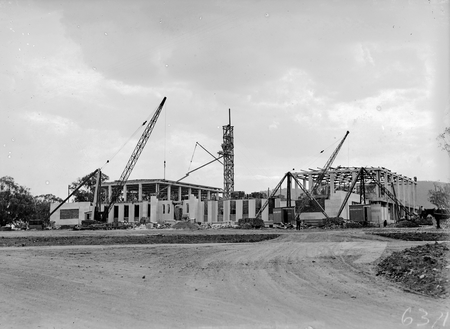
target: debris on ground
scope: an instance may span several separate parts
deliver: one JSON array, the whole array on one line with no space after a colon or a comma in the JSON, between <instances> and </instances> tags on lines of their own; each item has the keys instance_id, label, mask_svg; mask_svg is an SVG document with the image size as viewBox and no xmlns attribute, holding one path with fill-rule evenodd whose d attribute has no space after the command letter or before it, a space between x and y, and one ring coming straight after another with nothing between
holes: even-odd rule
<instances>
[{"instance_id":1,"label":"debris on ground","mask_svg":"<svg viewBox=\"0 0 450 329\"><path fill-rule=\"evenodd\" d=\"M193 223L189 221L180 221L170 226L174 229L193 230L197 230L201 229L200 226L195 223Z\"/></svg>"},{"instance_id":2,"label":"debris on ground","mask_svg":"<svg viewBox=\"0 0 450 329\"><path fill-rule=\"evenodd\" d=\"M439 243L435 242L434 244L427 244L392 253L392 254L377 264L377 276L381 275L392 281L399 283L404 290L434 297L446 298L450 296L450 290L449 277L450 273L449 258L449 247L444 243Z\"/></svg>"}]
</instances>

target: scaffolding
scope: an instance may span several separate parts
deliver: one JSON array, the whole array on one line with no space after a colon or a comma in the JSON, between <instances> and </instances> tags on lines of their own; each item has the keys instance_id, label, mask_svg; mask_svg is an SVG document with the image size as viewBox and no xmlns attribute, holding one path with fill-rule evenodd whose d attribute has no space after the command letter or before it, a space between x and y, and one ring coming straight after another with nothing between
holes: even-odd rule
<instances>
[{"instance_id":1,"label":"scaffolding","mask_svg":"<svg viewBox=\"0 0 450 329\"><path fill-rule=\"evenodd\" d=\"M223 137L222 150L219 154L223 155L224 163L224 190L223 197L226 199L230 199L232 191L234 193L234 138L233 134L234 132L234 128L231 124L231 111L229 108L229 124L224 126L223 127Z\"/></svg>"}]
</instances>

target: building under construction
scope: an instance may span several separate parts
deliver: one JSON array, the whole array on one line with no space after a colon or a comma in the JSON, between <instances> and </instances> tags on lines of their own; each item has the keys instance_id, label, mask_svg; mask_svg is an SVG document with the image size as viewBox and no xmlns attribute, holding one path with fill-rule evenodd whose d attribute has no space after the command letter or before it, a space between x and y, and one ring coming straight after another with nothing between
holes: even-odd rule
<instances>
[{"instance_id":1,"label":"building under construction","mask_svg":"<svg viewBox=\"0 0 450 329\"><path fill-rule=\"evenodd\" d=\"M309 192L313 192L313 197L329 217L340 217L361 222L370 222L377 224L394 222L406 217L412 216L416 209L416 195L417 177L411 178L391 171L383 167L336 167L328 170L314 192L312 189L323 170L305 170L293 174ZM314 203L310 203L302 212L301 218L306 220L323 218L323 214Z\"/></svg>"},{"instance_id":2,"label":"building under construction","mask_svg":"<svg viewBox=\"0 0 450 329\"><path fill-rule=\"evenodd\" d=\"M322 170L309 170L292 173L295 182L270 198L253 198L248 195L238 199L222 198L223 190L218 188L158 179L128 181L118 199L108 214L107 222L139 222L142 217L153 222L172 222L180 219L184 215L197 222L214 224L235 223L241 218L261 217L268 228L274 224L294 222L296 213L300 215L301 220L310 225L319 225L325 217L339 217L363 223L370 223L381 226L385 222L390 223L412 214L416 208L416 178L412 179L382 167L340 167L329 169L325 175L320 175ZM58 225L78 225L83 220L91 218L93 204L89 202L65 203L51 218ZM103 183L101 199L107 200L117 182ZM323 178L317 189L311 193L319 175ZM310 195L311 199L305 205L304 200ZM108 204L102 204L102 210Z\"/></svg>"},{"instance_id":3,"label":"building under construction","mask_svg":"<svg viewBox=\"0 0 450 329\"><path fill-rule=\"evenodd\" d=\"M117 181L100 184L101 170L97 168L74 192L95 175L97 184L92 202L66 203L70 195L61 203L51 205L51 219L57 225L69 226L78 225L85 219L99 219L108 223L148 221L161 222L173 221L188 217L198 222L217 223L233 223L242 218L261 218L267 226L295 221L295 217L300 216L303 221L319 225L324 218L339 217L365 223L384 224L409 216L415 211L416 189L416 178L411 179L382 167L359 168L355 167L331 167L350 131L348 131L322 169L287 173L271 194L263 198L239 197L234 191L234 128L231 124L231 113L229 109L229 123L223 127L223 138L222 149L217 157L207 151L214 159L208 163L187 173L186 176L177 181L170 181L163 179L128 180L131 173L154 127L166 100L165 96L150 121L142 123L145 129L120 177ZM193 172L223 158L223 170L224 184L223 189L207 186L179 182ZM278 192L286 179L287 183L284 195Z\"/></svg>"}]
</instances>

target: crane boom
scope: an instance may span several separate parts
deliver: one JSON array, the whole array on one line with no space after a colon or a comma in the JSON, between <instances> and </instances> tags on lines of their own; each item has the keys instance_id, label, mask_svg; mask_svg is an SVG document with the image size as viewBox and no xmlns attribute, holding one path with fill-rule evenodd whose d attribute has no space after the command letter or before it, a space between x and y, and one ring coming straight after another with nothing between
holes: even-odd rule
<instances>
[{"instance_id":1,"label":"crane boom","mask_svg":"<svg viewBox=\"0 0 450 329\"><path fill-rule=\"evenodd\" d=\"M312 189L311 190L311 194L316 194L317 190L317 189L321 183L327 172L331 166L338 154L349 133L349 131L347 131L344 137L339 144L331 156L328 160L321 172L319 174Z\"/></svg>"},{"instance_id":2,"label":"crane boom","mask_svg":"<svg viewBox=\"0 0 450 329\"><path fill-rule=\"evenodd\" d=\"M112 207L115 203L128 179L137 161L151 134L161 112L163 107L166 100L165 96L162 101L156 110L151 120L147 125L130 158L129 159L127 164L120 177L118 185L114 187L110 200L108 207L104 210L108 214Z\"/></svg>"}]
</instances>

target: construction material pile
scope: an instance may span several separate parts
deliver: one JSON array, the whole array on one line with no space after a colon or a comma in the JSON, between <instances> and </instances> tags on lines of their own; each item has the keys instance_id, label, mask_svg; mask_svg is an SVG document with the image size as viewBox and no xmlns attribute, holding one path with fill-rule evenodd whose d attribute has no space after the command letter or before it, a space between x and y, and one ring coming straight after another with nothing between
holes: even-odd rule
<instances>
[{"instance_id":1,"label":"construction material pile","mask_svg":"<svg viewBox=\"0 0 450 329\"><path fill-rule=\"evenodd\" d=\"M265 226L264 222L262 219L258 218L243 218L238 220L238 227L242 229L257 229L264 228Z\"/></svg>"},{"instance_id":2,"label":"construction material pile","mask_svg":"<svg viewBox=\"0 0 450 329\"><path fill-rule=\"evenodd\" d=\"M180 221L170 226L174 229L192 230L198 230L201 228L195 223L193 223L189 221Z\"/></svg>"},{"instance_id":3,"label":"construction material pile","mask_svg":"<svg viewBox=\"0 0 450 329\"><path fill-rule=\"evenodd\" d=\"M399 283L404 290L434 297L446 298L450 296L450 290L449 277L450 273L449 258L449 247L444 243L439 243L435 242L434 244L428 244L415 247L394 253L380 262L377 266L377 275L381 275L392 281Z\"/></svg>"}]
</instances>

